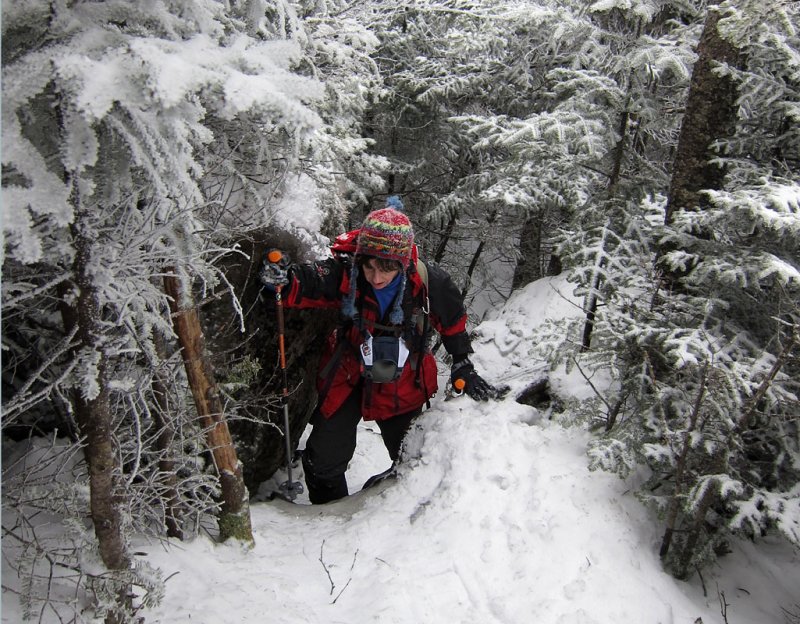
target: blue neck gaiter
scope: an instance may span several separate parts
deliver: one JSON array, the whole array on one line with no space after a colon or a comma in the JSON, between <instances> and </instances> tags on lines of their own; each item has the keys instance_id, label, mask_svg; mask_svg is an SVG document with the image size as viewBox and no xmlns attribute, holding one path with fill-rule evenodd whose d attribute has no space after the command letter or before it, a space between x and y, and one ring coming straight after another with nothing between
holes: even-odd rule
<instances>
[{"instance_id":1,"label":"blue neck gaiter","mask_svg":"<svg viewBox=\"0 0 800 624\"><path fill-rule=\"evenodd\" d=\"M402 271L385 287L379 290L372 288L379 306L380 318L383 318L386 310L391 304L398 292L402 279Z\"/></svg>"}]
</instances>

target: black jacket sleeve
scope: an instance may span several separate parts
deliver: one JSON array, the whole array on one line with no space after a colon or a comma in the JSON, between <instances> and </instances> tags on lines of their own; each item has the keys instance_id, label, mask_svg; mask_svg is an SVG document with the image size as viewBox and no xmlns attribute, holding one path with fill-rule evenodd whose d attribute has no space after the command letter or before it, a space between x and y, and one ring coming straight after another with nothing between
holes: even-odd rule
<instances>
[{"instance_id":1,"label":"black jacket sleeve","mask_svg":"<svg viewBox=\"0 0 800 624\"><path fill-rule=\"evenodd\" d=\"M448 273L436 264L425 262L428 272L428 294L430 305L430 318L432 326L439 332L442 338L442 343L448 353L453 356L455 360L462 359L472 352L469 335L466 330L467 316L462 296L459 290Z\"/></svg>"},{"instance_id":2,"label":"black jacket sleeve","mask_svg":"<svg viewBox=\"0 0 800 624\"><path fill-rule=\"evenodd\" d=\"M341 295L340 289L345 269L344 263L335 258L329 258L309 264L292 264L289 270L289 293L286 299L287 306L300 308L319 307L332 307L340 305Z\"/></svg>"}]
</instances>

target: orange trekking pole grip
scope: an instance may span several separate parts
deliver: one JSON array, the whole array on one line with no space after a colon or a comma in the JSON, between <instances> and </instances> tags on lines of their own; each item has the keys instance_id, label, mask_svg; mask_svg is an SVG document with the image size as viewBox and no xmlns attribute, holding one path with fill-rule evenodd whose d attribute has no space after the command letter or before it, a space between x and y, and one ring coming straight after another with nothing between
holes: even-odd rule
<instances>
[{"instance_id":1,"label":"orange trekking pole grip","mask_svg":"<svg viewBox=\"0 0 800 624\"><path fill-rule=\"evenodd\" d=\"M284 340L285 331L283 307L282 292L283 285L278 284L275 289L276 295L275 299L278 328L278 339L279 343L280 365L283 373L284 389L283 387L284 397L288 396L288 381L286 368L285 347L285 338ZM267 258L270 263L279 264L283 261L284 257L279 250L273 249L268 253Z\"/></svg>"}]
</instances>

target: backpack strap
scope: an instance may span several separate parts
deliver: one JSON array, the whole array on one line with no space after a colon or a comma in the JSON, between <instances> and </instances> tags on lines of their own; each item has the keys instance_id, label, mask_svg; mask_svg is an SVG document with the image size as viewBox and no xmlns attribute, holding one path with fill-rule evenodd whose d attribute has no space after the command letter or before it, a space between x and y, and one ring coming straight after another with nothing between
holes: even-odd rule
<instances>
[{"instance_id":1,"label":"backpack strap","mask_svg":"<svg viewBox=\"0 0 800 624\"><path fill-rule=\"evenodd\" d=\"M421 376L421 361L425 354L425 347L430 326L429 322L430 306L428 290L428 271L424 262L417 257L415 267L423 283L423 306L419 313L416 321L416 325L419 336L419 347L417 351L419 360L415 372L415 383L419 386L423 386L423 390L428 397L428 391ZM430 400L426 400L426 407L430 410Z\"/></svg>"},{"instance_id":2,"label":"backpack strap","mask_svg":"<svg viewBox=\"0 0 800 624\"><path fill-rule=\"evenodd\" d=\"M428 272L427 268L425 264L421 259L417 258L416 263L416 269L422 280L427 292L428 286Z\"/></svg>"},{"instance_id":3,"label":"backpack strap","mask_svg":"<svg viewBox=\"0 0 800 624\"><path fill-rule=\"evenodd\" d=\"M429 328L428 320L430 309L428 294L428 271L426 265L418 257L416 260L416 269L423 283L422 302L422 309L415 313L415 319L411 327L415 324L418 332L422 338L423 344Z\"/></svg>"}]
</instances>

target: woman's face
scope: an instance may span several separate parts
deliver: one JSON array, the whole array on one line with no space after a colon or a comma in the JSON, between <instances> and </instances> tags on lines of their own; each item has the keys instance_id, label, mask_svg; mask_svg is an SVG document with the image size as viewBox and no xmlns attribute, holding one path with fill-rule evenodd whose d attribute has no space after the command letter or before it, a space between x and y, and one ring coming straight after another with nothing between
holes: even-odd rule
<instances>
[{"instance_id":1,"label":"woman's face","mask_svg":"<svg viewBox=\"0 0 800 624\"><path fill-rule=\"evenodd\" d=\"M386 287L400 273L400 266L397 262L387 266L387 262L381 262L374 258L370 258L363 261L362 268L365 277L368 282L376 291ZM388 268L392 266L395 268Z\"/></svg>"}]
</instances>

